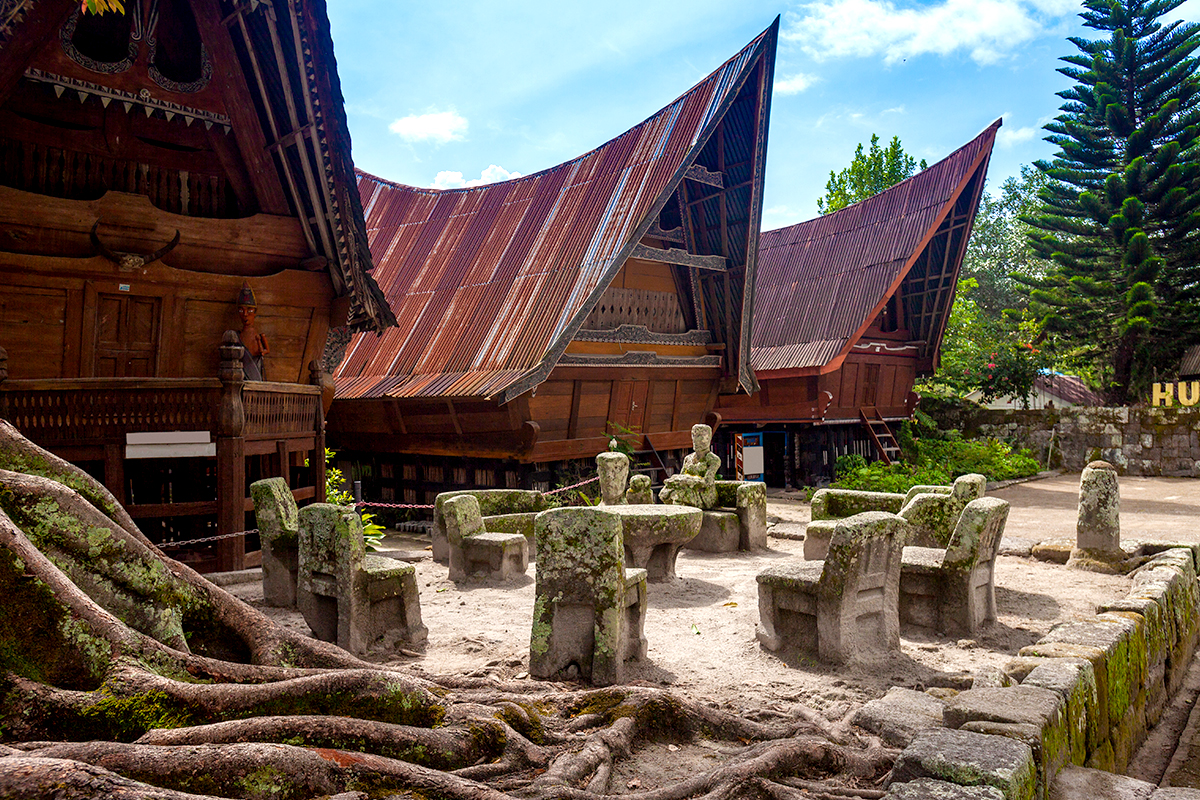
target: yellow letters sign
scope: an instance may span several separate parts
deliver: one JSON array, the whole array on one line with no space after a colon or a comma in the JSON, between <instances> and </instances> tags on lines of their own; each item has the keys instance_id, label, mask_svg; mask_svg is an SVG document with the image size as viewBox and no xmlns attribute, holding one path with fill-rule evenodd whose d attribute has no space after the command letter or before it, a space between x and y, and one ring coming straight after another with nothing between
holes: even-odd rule
<instances>
[{"instance_id":1,"label":"yellow letters sign","mask_svg":"<svg viewBox=\"0 0 1200 800\"><path fill-rule=\"evenodd\" d=\"M1173 401L1177 397L1181 405L1189 407L1197 405L1200 400L1200 381L1165 383L1152 383L1152 394L1151 407L1164 406L1169 407L1173 405Z\"/></svg>"}]
</instances>

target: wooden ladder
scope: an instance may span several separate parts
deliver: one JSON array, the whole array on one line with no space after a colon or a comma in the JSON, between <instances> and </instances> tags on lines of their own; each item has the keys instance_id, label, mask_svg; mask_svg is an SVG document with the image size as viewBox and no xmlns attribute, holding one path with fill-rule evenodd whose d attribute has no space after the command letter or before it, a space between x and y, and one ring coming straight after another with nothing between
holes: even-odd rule
<instances>
[{"instance_id":1,"label":"wooden ladder","mask_svg":"<svg viewBox=\"0 0 1200 800\"><path fill-rule=\"evenodd\" d=\"M901 452L897 441L886 422L875 407L859 408L860 420L867 429L875 446L878 455L885 465L889 465L900 459Z\"/></svg>"}]
</instances>

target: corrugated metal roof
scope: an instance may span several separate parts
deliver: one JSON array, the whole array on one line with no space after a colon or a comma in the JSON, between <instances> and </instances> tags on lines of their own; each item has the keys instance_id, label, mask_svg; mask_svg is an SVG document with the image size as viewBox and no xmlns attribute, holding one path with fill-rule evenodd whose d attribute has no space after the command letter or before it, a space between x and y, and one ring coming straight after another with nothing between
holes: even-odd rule
<instances>
[{"instance_id":1,"label":"corrugated metal roof","mask_svg":"<svg viewBox=\"0 0 1200 800\"><path fill-rule=\"evenodd\" d=\"M515 180L467 189L437 190L403 186L360 172L358 180L378 280L402 326L378 337L358 334L351 342L336 372L338 398L445 396L497 396L539 369L610 283L652 212L673 191L752 70L775 44L774 26L669 106L621 136L570 162Z\"/></svg>"},{"instance_id":2,"label":"corrugated metal roof","mask_svg":"<svg viewBox=\"0 0 1200 800\"><path fill-rule=\"evenodd\" d=\"M1200 376L1200 345L1196 345L1189 348L1184 354L1181 360L1179 371L1180 378L1189 377Z\"/></svg>"},{"instance_id":3,"label":"corrugated metal roof","mask_svg":"<svg viewBox=\"0 0 1200 800\"><path fill-rule=\"evenodd\" d=\"M991 150L1000 120L996 121L971 142L918 174L866 200L813 220L760 234L752 345L754 371L789 370L823 366L841 354L907 267L911 265L927 235L938 225L959 188Z\"/></svg>"}]
</instances>

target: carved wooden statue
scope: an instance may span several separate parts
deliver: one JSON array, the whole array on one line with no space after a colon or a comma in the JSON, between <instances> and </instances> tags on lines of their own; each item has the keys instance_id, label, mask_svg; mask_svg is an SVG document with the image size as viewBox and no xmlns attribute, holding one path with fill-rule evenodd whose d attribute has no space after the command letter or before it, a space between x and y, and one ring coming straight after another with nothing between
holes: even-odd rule
<instances>
[{"instance_id":1,"label":"carved wooden statue","mask_svg":"<svg viewBox=\"0 0 1200 800\"><path fill-rule=\"evenodd\" d=\"M260 381L264 380L264 356L270 353L267 337L257 328L255 322L257 303L253 291L245 281L238 297L238 313L242 323L242 329L240 333L240 340L243 346L243 366L246 380Z\"/></svg>"}]
</instances>

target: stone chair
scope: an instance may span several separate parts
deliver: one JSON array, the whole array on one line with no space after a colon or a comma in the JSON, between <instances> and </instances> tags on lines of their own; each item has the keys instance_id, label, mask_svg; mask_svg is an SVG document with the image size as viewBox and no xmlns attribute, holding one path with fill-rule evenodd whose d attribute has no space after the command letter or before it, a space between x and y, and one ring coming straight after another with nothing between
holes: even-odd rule
<instances>
[{"instance_id":1,"label":"stone chair","mask_svg":"<svg viewBox=\"0 0 1200 800\"><path fill-rule=\"evenodd\" d=\"M772 567L758 575L760 621L756 637L769 651L795 650L835 663L884 658L899 651L899 595L901 555L910 527L906 520L886 512L864 512L839 521L833 535L826 560L817 562L799 561Z\"/></svg>"},{"instance_id":2,"label":"stone chair","mask_svg":"<svg viewBox=\"0 0 1200 800\"><path fill-rule=\"evenodd\" d=\"M717 504L713 509L705 511L703 524L699 534L684 545L688 549L719 553L762 550L767 548L766 499L765 484L755 481L715 481Z\"/></svg>"},{"instance_id":3,"label":"stone chair","mask_svg":"<svg viewBox=\"0 0 1200 800\"><path fill-rule=\"evenodd\" d=\"M295 607L298 570L298 536L299 530L298 509L291 491L284 478L276 477L253 482L250 486L261 547L264 603L274 607Z\"/></svg>"},{"instance_id":4,"label":"stone chair","mask_svg":"<svg viewBox=\"0 0 1200 800\"><path fill-rule=\"evenodd\" d=\"M444 503L451 498L463 495L474 496L478 502L486 531L509 532L525 532L530 543L530 557L535 556L536 548L532 536L532 516L549 508L544 495L537 491L506 489L475 489L440 493L435 499L434 528L432 535L432 556L434 561L445 564L449 564L449 548L444 513ZM492 522L498 517L519 517L515 520Z\"/></svg>"},{"instance_id":5,"label":"stone chair","mask_svg":"<svg viewBox=\"0 0 1200 800\"><path fill-rule=\"evenodd\" d=\"M538 678L559 680L579 677L597 686L623 683L625 661L644 658L647 647L644 631L647 599L647 574L645 569L625 569L622 541L622 520L616 513L597 507L564 507L539 513L535 522L538 551L536 587L530 650L530 674Z\"/></svg>"},{"instance_id":6,"label":"stone chair","mask_svg":"<svg viewBox=\"0 0 1200 800\"><path fill-rule=\"evenodd\" d=\"M360 516L353 508L326 504L312 504L299 511L299 569L297 587L297 605L317 639L335 643L354 654L362 654L378 643L390 646L400 640L415 644L428 638L422 619L414 566L393 559L366 553Z\"/></svg>"},{"instance_id":7,"label":"stone chair","mask_svg":"<svg viewBox=\"0 0 1200 800\"><path fill-rule=\"evenodd\" d=\"M520 533L490 532L486 530L477 498L470 495L461 495L448 499L443 506L443 515L448 537L449 559L449 580L460 581L475 575L498 580L511 580L525 576L529 563L529 547L525 536Z\"/></svg>"},{"instance_id":8,"label":"stone chair","mask_svg":"<svg viewBox=\"0 0 1200 800\"><path fill-rule=\"evenodd\" d=\"M805 560L820 560L824 558L838 519L868 510L886 511L898 514L913 523L911 544L933 547L945 547L953 533L959 515L968 502L983 496L986 489L986 478L978 474L966 474L955 479L953 486L913 486L907 494L823 489L814 494L811 505L811 521L806 528L803 552Z\"/></svg>"},{"instance_id":9,"label":"stone chair","mask_svg":"<svg viewBox=\"0 0 1200 800\"><path fill-rule=\"evenodd\" d=\"M900 590L900 618L902 623L932 628L944 634L971 636L988 623L997 619L994 583L994 567L1009 510L1009 502L993 497L984 497L969 502L961 514L948 547L944 549L910 546L903 550Z\"/></svg>"},{"instance_id":10,"label":"stone chair","mask_svg":"<svg viewBox=\"0 0 1200 800\"><path fill-rule=\"evenodd\" d=\"M972 501L983 497L986 491L986 477L980 474L971 473L957 477L947 493L942 486L935 492L909 492L904 505L898 513L914 525L911 544L920 546L945 548L950 542L963 509Z\"/></svg>"}]
</instances>

